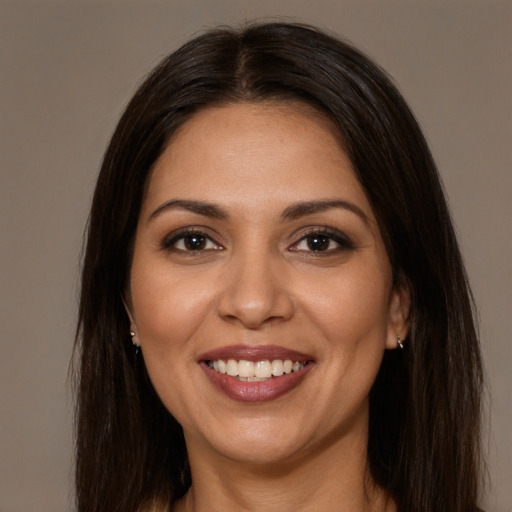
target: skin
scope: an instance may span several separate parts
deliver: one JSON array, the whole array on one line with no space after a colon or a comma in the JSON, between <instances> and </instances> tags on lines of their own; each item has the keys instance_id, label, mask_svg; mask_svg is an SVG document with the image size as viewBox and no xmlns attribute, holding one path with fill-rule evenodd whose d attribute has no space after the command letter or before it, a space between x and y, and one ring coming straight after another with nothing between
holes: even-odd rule
<instances>
[{"instance_id":1,"label":"skin","mask_svg":"<svg viewBox=\"0 0 512 512\"><path fill-rule=\"evenodd\" d=\"M162 401L184 428L194 484L187 495L174 508L179 511L335 510L340 511L395 510L392 501L373 484L367 470L368 395L386 349L397 349L397 336L406 336L409 301L407 290L393 287L391 268L374 215L333 127L322 115L301 104L239 103L201 110L177 131L154 167L142 208L136 234L130 286L127 301L136 343L140 344L150 377ZM296 388L274 401L247 404L233 400L213 386L198 363L198 357L210 349L233 345L277 345L311 355L315 365ZM216 204L227 215L218 219L178 206L160 209L163 204L174 199ZM343 201L348 207L331 207L285 219L282 213L298 202ZM205 243L200 250L189 250L190 230L202 233ZM321 250L312 250L312 231L322 238Z\"/></svg>"}]
</instances>

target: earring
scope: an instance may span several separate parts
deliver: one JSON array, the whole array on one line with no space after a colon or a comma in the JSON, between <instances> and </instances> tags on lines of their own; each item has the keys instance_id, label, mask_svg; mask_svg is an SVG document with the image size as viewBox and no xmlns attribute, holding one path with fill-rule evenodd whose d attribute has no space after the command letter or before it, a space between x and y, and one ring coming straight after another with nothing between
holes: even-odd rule
<instances>
[{"instance_id":1,"label":"earring","mask_svg":"<svg viewBox=\"0 0 512 512\"><path fill-rule=\"evenodd\" d=\"M397 341L398 347L402 350L404 349L404 345L402 340L400 336L397 336Z\"/></svg>"},{"instance_id":2,"label":"earring","mask_svg":"<svg viewBox=\"0 0 512 512\"><path fill-rule=\"evenodd\" d=\"M131 341L135 351L135 354L138 355L140 351L140 347L138 343L136 342L134 338L135 336L135 332L132 330L130 330Z\"/></svg>"}]
</instances>

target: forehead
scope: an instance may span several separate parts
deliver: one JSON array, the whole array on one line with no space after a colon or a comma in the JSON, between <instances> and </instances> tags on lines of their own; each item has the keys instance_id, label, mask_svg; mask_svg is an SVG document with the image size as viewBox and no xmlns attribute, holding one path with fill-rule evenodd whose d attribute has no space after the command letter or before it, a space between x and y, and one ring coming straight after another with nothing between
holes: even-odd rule
<instances>
[{"instance_id":1,"label":"forehead","mask_svg":"<svg viewBox=\"0 0 512 512\"><path fill-rule=\"evenodd\" d=\"M352 165L341 143L341 138L333 124L324 114L303 103L235 103L201 110L184 123L175 133L153 168L145 201L154 205L174 197L223 201L244 205L257 204L270 206L270 201L277 199L283 201L325 199L342 196L360 202L365 209L369 208L365 195L353 171Z\"/></svg>"}]
</instances>

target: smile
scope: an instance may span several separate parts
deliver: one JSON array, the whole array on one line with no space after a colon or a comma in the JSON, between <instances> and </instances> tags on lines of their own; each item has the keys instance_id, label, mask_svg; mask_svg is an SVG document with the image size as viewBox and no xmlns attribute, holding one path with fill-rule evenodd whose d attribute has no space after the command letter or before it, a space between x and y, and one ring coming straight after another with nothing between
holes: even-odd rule
<instances>
[{"instance_id":1,"label":"smile","mask_svg":"<svg viewBox=\"0 0 512 512\"><path fill-rule=\"evenodd\" d=\"M277 346L255 346L237 345L214 349L204 354L199 358L198 363L215 389L232 400L248 403L269 402L297 389L315 365L315 361L311 356L292 350Z\"/></svg>"},{"instance_id":2,"label":"smile","mask_svg":"<svg viewBox=\"0 0 512 512\"><path fill-rule=\"evenodd\" d=\"M216 372L236 378L236 380L250 382L261 382L271 380L271 379L302 370L307 363L285 359L264 360L255 362L241 359L242 360L229 359L225 362L222 358L214 361L207 361L207 365Z\"/></svg>"}]
</instances>

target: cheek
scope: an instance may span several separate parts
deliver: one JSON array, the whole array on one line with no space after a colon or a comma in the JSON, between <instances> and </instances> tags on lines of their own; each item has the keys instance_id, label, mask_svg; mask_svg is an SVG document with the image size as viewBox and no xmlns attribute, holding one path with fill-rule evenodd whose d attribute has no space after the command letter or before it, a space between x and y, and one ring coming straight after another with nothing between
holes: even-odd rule
<instances>
[{"instance_id":1,"label":"cheek","mask_svg":"<svg viewBox=\"0 0 512 512\"><path fill-rule=\"evenodd\" d=\"M316 330L324 341L328 362L322 375L329 384L330 392L326 394L324 406L329 408L329 403L340 403L340 410L354 411L365 403L380 367L385 349L388 324L388 282L382 275L368 275L363 279L337 279L331 280L330 294L320 294L316 300L310 302L310 316L313 320Z\"/></svg>"},{"instance_id":2,"label":"cheek","mask_svg":"<svg viewBox=\"0 0 512 512\"><path fill-rule=\"evenodd\" d=\"M367 342L375 343L377 341L384 343L388 321L388 306L390 286L390 281L387 277L386 269L368 272L364 268L360 269L341 270L322 283L313 283L308 286L304 286L301 294L304 307L319 328L331 342L341 346L363 344Z\"/></svg>"},{"instance_id":3,"label":"cheek","mask_svg":"<svg viewBox=\"0 0 512 512\"><path fill-rule=\"evenodd\" d=\"M158 272L147 266L134 264L131 279L131 290L137 328L141 344L145 365L154 388L165 406L182 425L186 425L191 414L189 408L195 406L189 391L192 377L198 368L195 358L194 341L198 330L211 310L211 297L208 293L208 287L200 289L188 280L169 277L168 272Z\"/></svg>"},{"instance_id":4,"label":"cheek","mask_svg":"<svg viewBox=\"0 0 512 512\"><path fill-rule=\"evenodd\" d=\"M161 356L166 353L187 350L187 341L193 337L196 330L211 309L212 300L210 287L204 285L200 286L194 279L190 279L185 276L177 276L167 268L161 269L139 263L135 260L132 270L131 281L131 291L136 323L141 343L145 356L156 355Z\"/></svg>"}]
</instances>

